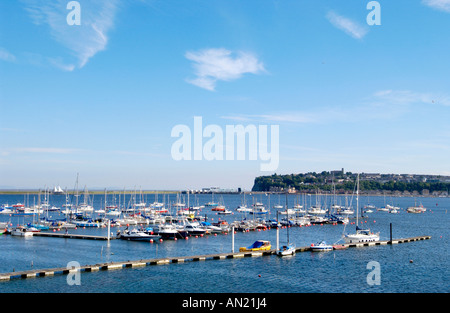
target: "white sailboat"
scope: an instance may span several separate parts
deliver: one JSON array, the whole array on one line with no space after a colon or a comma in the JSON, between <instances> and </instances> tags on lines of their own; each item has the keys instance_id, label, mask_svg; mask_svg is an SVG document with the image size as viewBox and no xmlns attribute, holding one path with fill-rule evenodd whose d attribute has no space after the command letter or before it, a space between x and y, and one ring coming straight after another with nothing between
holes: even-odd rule
<instances>
[{"instance_id":1,"label":"white sailboat","mask_svg":"<svg viewBox=\"0 0 450 313\"><path fill-rule=\"evenodd\" d=\"M282 246L277 253L279 255L277 256L282 256L295 255L296 251L296 249L295 244L289 242L289 227L287 227L287 244ZM287 201L288 201L287 197L287 193L286 195L286 213L288 210L288 206ZM289 221L289 215L287 215L287 221Z\"/></svg>"},{"instance_id":2,"label":"white sailboat","mask_svg":"<svg viewBox=\"0 0 450 313\"><path fill-rule=\"evenodd\" d=\"M363 229L359 228L358 224L359 222L358 218L359 216L359 173L357 176L356 204L357 205L356 224L356 232L352 234L348 234L344 236L345 243L349 244L350 243L359 243L370 242L379 241L380 237L379 238L379 233L373 233L368 229Z\"/></svg>"}]
</instances>

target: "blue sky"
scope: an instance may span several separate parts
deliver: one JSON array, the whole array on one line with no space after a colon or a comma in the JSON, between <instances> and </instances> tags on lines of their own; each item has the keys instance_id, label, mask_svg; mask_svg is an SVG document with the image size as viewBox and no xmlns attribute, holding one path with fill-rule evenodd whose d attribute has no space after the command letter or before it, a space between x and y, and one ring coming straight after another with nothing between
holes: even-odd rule
<instances>
[{"instance_id":1,"label":"blue sky","mask_svg":"<svg viewBox=\"0 0 450 313\"><path fill-rule=\"evenodd\" d=\"M35 188L58 185L72 189L78 172L81 184L91 188L185 189L215 186L250 189L256 176L271 174L260 170L260 160L176 161L171 157L171 147L177 138L171 137L171 130L179 123L193 128L194 116L201 116L205 125L215 124L225 129L226 125L279 125L279 166L275 172L280 174L341 169L354 172L450 174L450 76L450 0L412 0L380 1L381 25L367 25L367 0L312 1L226 0L147 0L113 0L79 1L81 25L67 25L68 1L19 0L0 2L0 187Z\"/></svg>"}]
</instances>

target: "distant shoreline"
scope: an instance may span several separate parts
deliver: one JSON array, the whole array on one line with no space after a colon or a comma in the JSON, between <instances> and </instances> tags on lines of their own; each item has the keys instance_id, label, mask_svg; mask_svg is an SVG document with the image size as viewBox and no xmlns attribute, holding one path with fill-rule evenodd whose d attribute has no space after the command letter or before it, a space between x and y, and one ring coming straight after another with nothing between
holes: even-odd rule
<instances>
[{"instance_id":1,"label":"distant shoreline","mask_svg":"<svg viewBox=\"0 0 450 313\"><path fill-rule=\"evenodd\" d=\"M187 194L186 190L144 190L140 191L128 190L106 190L107 195L114 194L161 194L176 194L180 193ZM425 198L448 198L450 196L426 195L418 194L420 195L389 194L371 193L360 192L359 196L382 197L386 196L389 197L402 197ZM0 195L38 195L43 193L43 190L25 189L18 189L16 190L0 190ZM256 191L244 191L242 192L214 192L214 194L222 195L227 194L237 194L235 195L244 194L248 195L250 194L259 195L263 194L272 195L286 195L282 192ZM331 193L318 193L304 192L302 193L288 193L289 195L298 196L308 195L309 196L326 196L330 197L335 196ZM100 195L106 194L104 190L93 190L88 192L89 194ZM355 196L351 193L336 193L336 196ZM199 194L209 195L213 192L193 192L192 195ZM75 191L68 191L67 195L74 195ZM49 195L64 196L64 194L53 194L51 191ZM85 191L79 191L80 196Z\"/></svg>"}]
</instances>

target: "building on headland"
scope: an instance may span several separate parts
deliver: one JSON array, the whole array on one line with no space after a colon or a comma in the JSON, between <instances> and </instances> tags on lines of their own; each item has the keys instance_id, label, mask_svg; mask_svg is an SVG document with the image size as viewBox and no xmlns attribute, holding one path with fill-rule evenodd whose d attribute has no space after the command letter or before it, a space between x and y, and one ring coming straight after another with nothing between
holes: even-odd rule
<instances>
[{"instance_id":1,"label":"building on headland","mask_svg":"<svg viewBox=\"0 0 450 313\"><path fill-rule=\"evenodd\" d=\"M195 189L191 190L182 191L183 194L189 193L192 194L210 194L214 193L227 194L241 193L243 189L239 188L234 189L230 188L211 187L207 187L205 188L194 190Z\"/></svg>"}]
</instances>

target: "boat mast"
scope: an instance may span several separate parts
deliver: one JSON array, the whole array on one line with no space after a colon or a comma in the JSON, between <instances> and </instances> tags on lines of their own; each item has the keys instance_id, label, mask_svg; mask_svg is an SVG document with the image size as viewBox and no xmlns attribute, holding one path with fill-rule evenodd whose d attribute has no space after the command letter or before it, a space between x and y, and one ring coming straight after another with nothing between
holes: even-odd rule
<instances>
[{"instance_id":1,"label":"boat mast","mask_svg":"<svg viewBox=\"0 0 450 313\"><path fill-rule=\"evenodd\" d=\"M356 217L356 228L358 231L359 219L358 221L359 211L359 172L357 175L357 182L356 199L357 212Z\"/></svg>"},{"instance_id":2,"label":"boat mast","mask_svg":"<svg viewBox=\"0 0 450 313\"><path fill-rule=\"evenodd\" d=\"M288 225L287 226L287 245L289 245L289 228L290 224L289 220L288 205L288 193L286 193L286 207L287 221Z\"/></svg>"}]
</instances>

